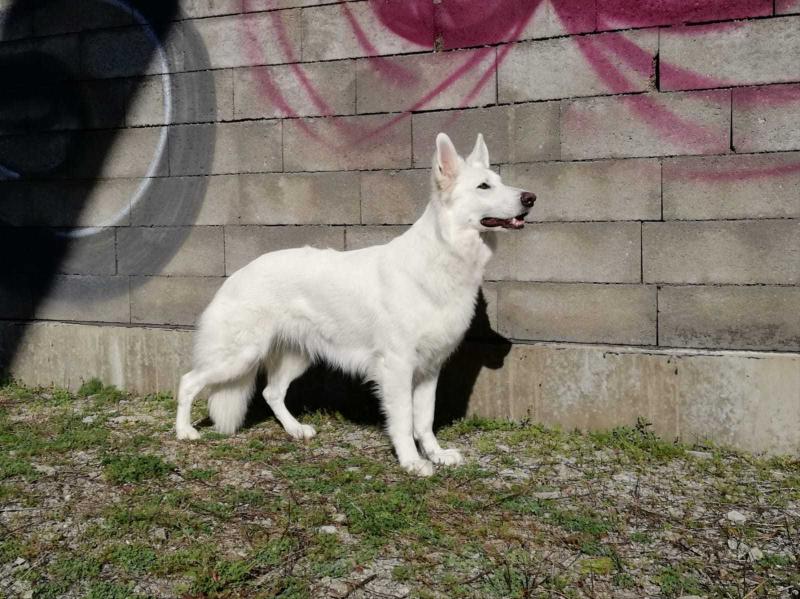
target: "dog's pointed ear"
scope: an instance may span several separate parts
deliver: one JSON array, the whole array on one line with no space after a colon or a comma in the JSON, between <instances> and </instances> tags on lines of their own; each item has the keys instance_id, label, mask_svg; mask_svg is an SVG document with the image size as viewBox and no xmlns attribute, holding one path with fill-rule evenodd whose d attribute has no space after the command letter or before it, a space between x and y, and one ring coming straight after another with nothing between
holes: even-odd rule
<instances>
[{"instance_id":1,"label":"dog's pointed ear","mask_svg":"<svg viewBox=\"0 0 800 599\"><path fill-rule=\"evenodd\" d=\"M460 168L461 159L458 154L450 138L445 133L439 133L436 138L436 151L434 157L434 176L440 187L445 187L447 183L455 179Z\"/></svg>"},{"instance_id":2,"label":"dog's pointed ear","mask_svg":"<svg viewBox=\"0 0 800 599\"><path fill-rule=\"evenodd\" d=\"M468 164L485 168L489 168L490 165L488 149L486 145L482 134L478 133L475 145L467 160Z\"/></svg>"}]
</instances>

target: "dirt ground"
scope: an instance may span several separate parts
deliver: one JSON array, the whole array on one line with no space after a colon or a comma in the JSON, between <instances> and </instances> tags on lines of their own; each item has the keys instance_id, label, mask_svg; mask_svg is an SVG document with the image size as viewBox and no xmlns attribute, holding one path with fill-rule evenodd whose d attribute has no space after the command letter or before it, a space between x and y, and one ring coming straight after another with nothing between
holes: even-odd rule
<instances>
[{"instance_id":1,"label":"dirt ground","mask_svg":"<svg viewBox=\"0 0 800 599\"><path fill-rule=\"evenodd\" d=\"M132 397L92 380L76 396L59 389L29 390L10 383L0 388L0 597L308 597L312 598L493 597L622 598L661 597L800 597L800 462L797 457L764 459L708 445L687 447L656 438L646 424L591 435L531 425L473 419L458 421L439 431L445 445L462 448L468 464L454 469L439 469L431 479L412 478L399 468L381 428L354 423L334 414L305 414L302 419L317 426L318 436L308 443L291 441L270 416L231 437L220 437L206 427L199 442L177 442L171 432L175 403L169 395Z\"/></svg>"}]
</instances>

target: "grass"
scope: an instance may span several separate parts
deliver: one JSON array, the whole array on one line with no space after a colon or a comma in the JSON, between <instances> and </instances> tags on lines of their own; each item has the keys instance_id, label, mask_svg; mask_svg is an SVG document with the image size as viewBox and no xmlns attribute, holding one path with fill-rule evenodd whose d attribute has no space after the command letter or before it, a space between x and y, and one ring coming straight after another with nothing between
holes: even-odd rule
<instances>
[{"instance_id":1,"label":"grass","mask_svg":"<svg viewBox=\"0 0 800 599\"><path fill-rule=\"evenodd\" d=\"M101 462L106 477L110 482L118 484L140 482L148 479L159 478L174 470L174 465L166 462L158 456L133 454L134 455L111 455L102 458Z\"/></svg>"},{"instance_id":2,"label":"grass","mask_svg":"<svg viewBox=\"0 0 800 599\"><path fill-rule=\"evenodd\" d=\"M262 421L230 438L205 430L199 443L178 443L170 431L175 401L167 394L132 397L93 378L74 394L58 389L29 389L12 383L0 388L0 597L31 592L36 597L179 597L196 598L275 597L520 597L678 597L689 595L729 599L785 596L800 585L800 462L794 457L766 459L717 447L695 448L659 438L646 421L608 431L585 433L479 418L462 419L439 431L442 442L464 448L468 463L456 469L439 469L431 479L411 478L398 467L383 431L322 413L303 416L321 433L308 443L291 441L273 420ZM741 543L761 550L757 560L735 549ZM732 509L748 515L743 524L725 518Z\"/></svg>"}]
</instances>

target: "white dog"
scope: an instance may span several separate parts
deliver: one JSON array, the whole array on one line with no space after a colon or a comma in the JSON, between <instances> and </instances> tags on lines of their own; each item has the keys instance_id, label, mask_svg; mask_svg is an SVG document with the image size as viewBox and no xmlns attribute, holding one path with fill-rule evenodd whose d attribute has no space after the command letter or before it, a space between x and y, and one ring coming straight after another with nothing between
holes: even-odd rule
<instances>
[{"instance_id":1,"label":"white dog","mask_svg":"<svg viewBox=\"0 0 800 599\"><path fill-rule=\"evenodd\" d=\"M458 450L441 448L432 430L436 387L440 368L461 341L471 322L483 273L492 252L479 233L499 229L520 229L536 197L531 193L504 185L498 174L490 170L488 151L481 134L467 160L460 158L447 134L437 135L432 177L432 197L423 215L408 231L385 245L344 252L303 247L264 254L233 274L223 285L200 318L195 339L194 368L182 377L179 387L176 432L179 439L200 438L190 419L192 401L205 388L210 387L209 411L218 432L232 434L242 425L259 368L266 368L268 383L262 395L290 436L305 440L317 434L312 426L299 423L284 406L287 387L313 363L323 361L346 372L366 377L376 383L387 419L387 429L401 466L409 472L428 477L433 471L433 464L457 465L464 461Z\"/></svg>"}]
</instances>

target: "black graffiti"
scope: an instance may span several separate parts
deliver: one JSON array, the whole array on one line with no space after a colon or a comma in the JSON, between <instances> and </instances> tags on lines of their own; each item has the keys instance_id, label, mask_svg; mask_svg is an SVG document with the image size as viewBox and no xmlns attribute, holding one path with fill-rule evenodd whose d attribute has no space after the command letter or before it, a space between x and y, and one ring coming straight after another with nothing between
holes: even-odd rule
<instances>
[{"instance_id":1,"label":"black graffiti","mask_svg":"<svg viewBox=\"0 0 800 599\"><path fill-rule=\"evenodd\" d=\"M207 183L204 177L169 177L169 163L180 171L187 160L202 173L213 159L216 101L208 54L200 36L187 20L177 26L178 0L17 0L3 15L0 36L0 171L0 320L28 320L35 317L69 256L79 254L88 273L108 262L108 252L114 252L116 226L128 224L131 212L157 216L147 243L133 248L125 258L132 270L158 273L181 246L190 228L168 226L192 224L203 200ZM131 188L128 204L108 214L108 227L80 227L80 219L113 146L126 126L126 116L144 80L155 80L162 81L165 113L153 146L130 149L131 159L142 160L141 152L150 152L148 174ZM13 359L19 340L21 327L4 327L0 343L0 370ZM126 292L140 280L134 277L103 277L103 297ZM43 35L24 35L32 22L44 24ZM46 24L52 22L61 25L58 35L47 35ZM175 123L192 123L207 121L205 126L175 127ZM191 71L193 76L178 78L170 73ZM100 44L85 44L86 39L99 40ZM103 31L109 31L105 49ZM71 301L87 301L78 295Z\"/></svg>"}]
</instances>

